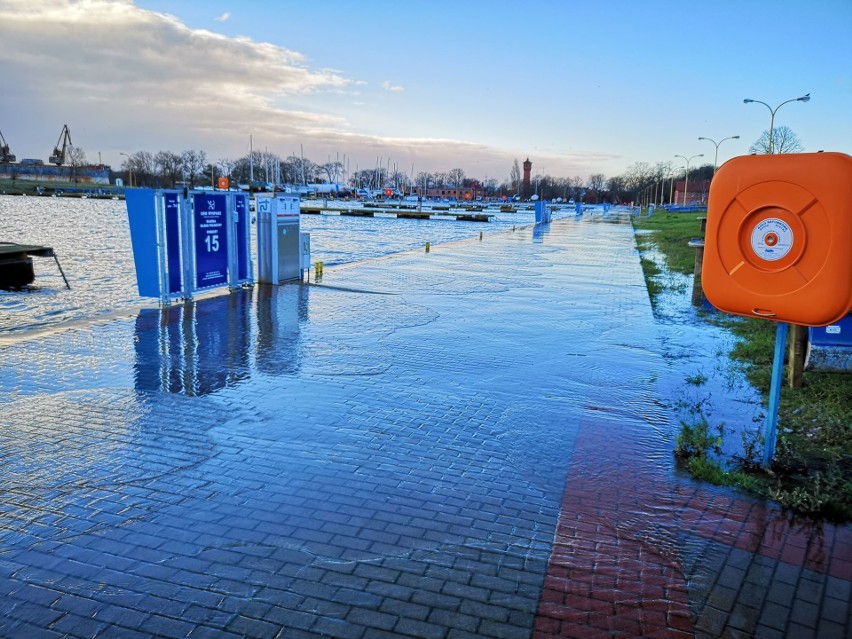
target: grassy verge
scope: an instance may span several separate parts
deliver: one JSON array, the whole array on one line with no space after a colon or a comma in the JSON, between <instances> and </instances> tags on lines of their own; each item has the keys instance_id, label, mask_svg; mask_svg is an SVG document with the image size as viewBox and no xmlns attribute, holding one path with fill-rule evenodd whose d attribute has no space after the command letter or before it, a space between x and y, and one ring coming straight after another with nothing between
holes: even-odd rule
<instances>
[{"instance_id":1,"label":"grassy verge","mask_svg":"<svg viewBox=\"0 0 852 639\"><path fill-rule=\"evenodd\" d=\"M745 455L723 466L718 460L722 434L701 418L690 424L684 423L676 444L676 454L684 466L697 478L719 484L737 486L774 499L784 506L798 512L821 515L838 520L852 521L852 375L805 372L803 388L782 388L779 412L779 440L772 469L766 472L758 466L763 443L758 440L747 442ZM736 338L736 344L729 356L742 363L748 380L767 399L774 345L775 325L767 321L720 314L709 315L705 320L727 328ZM669 270L691 274L694 264L694 250L687 246L688 240L698 235L697 214L656 213L653 217L636 219L634 227L651 232L636 236L641 252L653 247L665 255ZM652 261L642 259L651 298L660 291L659 268Z\"/></svg>"}]
</instances>

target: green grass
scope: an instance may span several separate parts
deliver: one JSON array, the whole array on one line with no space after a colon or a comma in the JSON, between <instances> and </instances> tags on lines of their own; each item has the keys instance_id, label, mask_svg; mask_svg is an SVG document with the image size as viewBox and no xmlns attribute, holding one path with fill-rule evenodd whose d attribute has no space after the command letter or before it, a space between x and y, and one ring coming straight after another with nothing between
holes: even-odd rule
<instances>
[{"instance_id":1,"label":"green grass","mask_svg":"<svg viewBox=\"0 0 852 639\"><path fill-rule=\"evenodd\" d=\"M683 424L676 451L684 466L698 479L724 485L733 485L775 499L783 506L799 512L824 516L843 521L852 520L852 375L814 372L804 372L804 385L800 388L782 388L779 410L779 439L772 471L764 473L755 459L762 449L762 442L756 441L746 448L749 452L729 469L723 468L709 453L720 448L717 438L710 434L707 423ZM735 344L728 356L741 364L749 382L762 393L766 402L769 389L775 339L775 323L762 320L719 314L708 314L705 320L728 329L736 338ZM665 255L669 270L683 273L693 273L695 251L687 246L688 241L699 235L698 214L656 213L653 217L634 220L634 227L654 232L636 236L641 251L654 247ZM660 274L659 267L647 268L643 257L643 268L652 299L661 286L652 280ZM699 379L694 375L684 379L686 385L698 386Z\"/></svg>"},{"instance_id":2,"label":"green grass","mask_svg":"<svg viewBox=\"0 0 852 639\"><path fill-rule=\"evenodd\" d=\"M701 237L699 218L705 215L701 212L687 213L670 213L657 211L651 218L643 217L634 220L634 228L643 230L654 231L651 235L637 236L641 251L644 245L651 243L655 244L658 250L666 256L668 270L684 274L693 274L695 264L695 249L688 246L688 240Z\"/></svg>"}]
</instances>

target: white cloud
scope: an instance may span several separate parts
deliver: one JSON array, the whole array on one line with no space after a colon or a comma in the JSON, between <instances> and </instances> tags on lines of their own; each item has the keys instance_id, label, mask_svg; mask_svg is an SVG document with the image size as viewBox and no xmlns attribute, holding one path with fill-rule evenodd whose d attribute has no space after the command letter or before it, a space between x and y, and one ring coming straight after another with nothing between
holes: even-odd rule
<instances>
[{"instance_id":1,"label":"white cloud","mask_svg":"<svg viewBox=\"0 0 852 639\"><path fill-rule=\"evenodd\" d=\"M344 89L351 81L338 71L311 68L299 52L242 37L230 38L205 30L191 29L171 15L142 10L128 0L0 0L0 59L4 60L4 90L0 96L0 110L16 123L16 139L42 135L41 130L56 128L57 132L66 121L73 132L87 130L87 138L111 136L111 141L99 142L100 147L138 148L143 141L131 142L127 138L159 139L152 146L169 149L168 136L202 141L202 133L218 131L219 140L263 128L282 137L318 123L344 127L342 118L271 106L299 96ZM74 140L84 148L92 145L78 134ZM44 146L51 133L36 142L38 148Z\"/></svg>"},{"instance_id":2,"label":"white cloud","mask_svg":"<svg viewBox=\"0 0 852 639\"><path fill-rule=\"evenodd\" d=\"M347 77L343 71L312 67L303 54L278 45L191 28L172 15L143 10L129 0L0 0L0 58L3 62L3 89L0 93L0 130L18 157L47 157L64 123L69 125L75 142L93 158L102 150L104 162L120 164L119 152L204 149L210 157L238 157L247 152L249 134L273 151L285 156L304 145L306 156L319 159L342 151L352 158L362 157L365 165L374 163L377 155L415 164L418 170L443 170L460 165L471 175L507 175L517 153L458 140L387 138L354 130L346 115L353 99L319 100L328 94L355 93L364 82ZM582 172L582 159L562 158L568 165L561 174ZM405 90L386 80L381 86L391 93ZM558 175L559 160L545 161Z\"/></svg>"},{"instance_id":3,"label":"white cloud","mask_svg":"<svg viewBox=\"0 0 852 639\"><path fill-rule=\"evenodd\" d=\"M219 16L215 18L215 21L220 22L225 22L229 20L231 16L231 12L224 12Z\"/></svg>"},{"instance_id":4,"label":"white cloud","mask_svg":"<svg viewBox=\"0 0 852 639\"><path fill-rule=\"evenodd\" d=\"M404 87L397 85L392 85L390 81L385 80L381 85L383 89L389 92L404 92Z\"/></svg>"}]
</instances>

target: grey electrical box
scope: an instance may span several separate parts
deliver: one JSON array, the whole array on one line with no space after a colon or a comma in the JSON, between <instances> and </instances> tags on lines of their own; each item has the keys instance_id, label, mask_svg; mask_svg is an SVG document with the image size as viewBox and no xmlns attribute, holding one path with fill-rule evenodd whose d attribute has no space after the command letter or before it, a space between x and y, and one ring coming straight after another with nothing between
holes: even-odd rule
<instances>
[{"instance_id":1,"label":"grey electrical box","mask_svg":"<svg viewBox=\"0 0 852 639\"><path fill-rule=\"evenodd\" d=\"M258 281L262 283L277 284L290 280L297 280L301 278L302 269L300 227L300 202L298 196L278 194L258 194L256 198L256 206L258 225Z\"/></svg>"}]
</instances>

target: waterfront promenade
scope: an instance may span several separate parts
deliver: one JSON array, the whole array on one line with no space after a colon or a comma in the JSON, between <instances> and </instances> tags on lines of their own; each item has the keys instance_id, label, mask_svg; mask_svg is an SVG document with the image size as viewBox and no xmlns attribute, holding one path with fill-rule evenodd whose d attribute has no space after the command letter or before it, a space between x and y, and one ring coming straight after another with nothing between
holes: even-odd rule
<instances>
[{"instance_id":1,"label":"waterfront promenade","mask_svg":"<svg viewBox=\"0 0 852 639\"><path fill-rule=\"evenodd\" d=\"M329 269L321 284L260 287L161 310L149 307L118 316L0 340L0 637L380 638L723 637L847 637L852 631L852 528L794 520L771 505L730 490L699 484L675 471L671 452L677 425L662 401L674 375L661 349L628 219L617 212L527 228Z\"/></svg>"}]
</instances>

